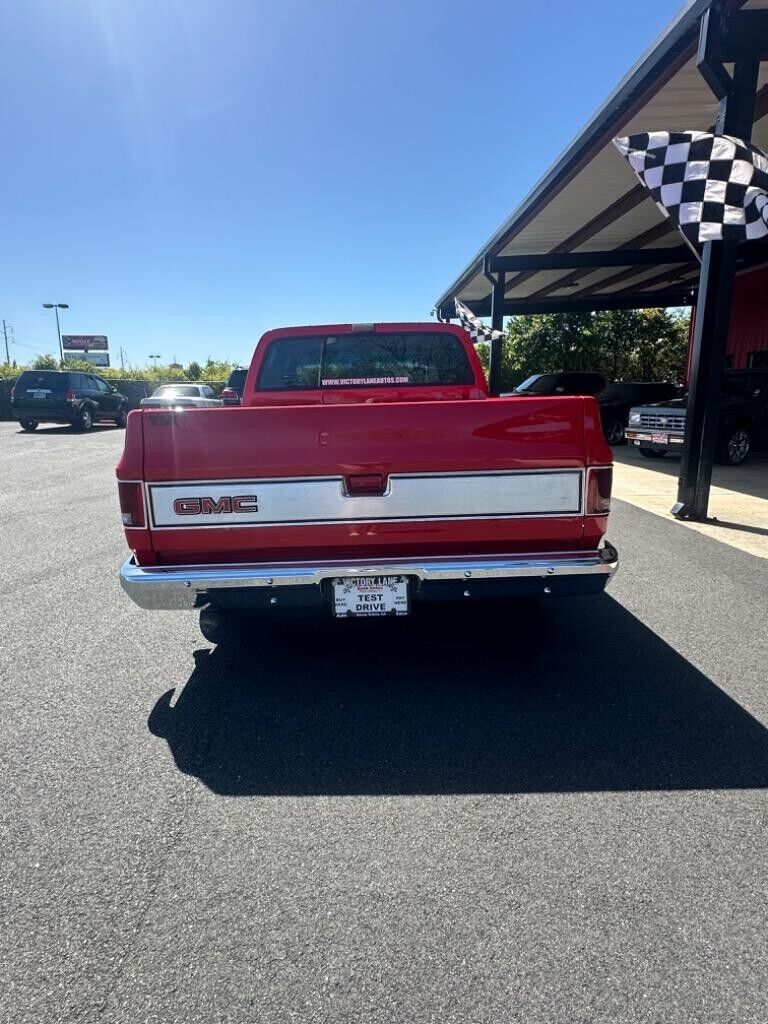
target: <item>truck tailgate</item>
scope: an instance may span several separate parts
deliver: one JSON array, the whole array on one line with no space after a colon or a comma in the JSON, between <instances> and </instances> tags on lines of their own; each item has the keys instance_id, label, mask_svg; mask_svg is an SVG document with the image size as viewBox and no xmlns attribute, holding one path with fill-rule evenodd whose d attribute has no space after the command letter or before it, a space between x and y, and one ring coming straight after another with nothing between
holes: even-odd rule
<instances>
[{"instance_id":1,"label":"truck tailgate","mask_svg":"<svg viewBox=\"0 0 768 1024\"><path fill-rule=\"evenodd\" d=\"M584 469L588 462L589 434L597 432L607 463L611 458L597 426L597 406L593 399L549 397L415 403L208 409L177 412L146 410L130 415L126 451L143 436L143 477L149 531L130 530L135 551L147 544L160 564L184 564L430 554L542 551L596 545L600 530L584 536Z\"/></svg>"}]
</instances>

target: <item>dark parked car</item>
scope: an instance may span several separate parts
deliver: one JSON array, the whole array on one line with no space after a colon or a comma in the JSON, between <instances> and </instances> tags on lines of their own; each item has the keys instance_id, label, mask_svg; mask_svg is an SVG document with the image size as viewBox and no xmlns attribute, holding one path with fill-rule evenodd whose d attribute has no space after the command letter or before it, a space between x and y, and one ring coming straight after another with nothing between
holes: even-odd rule
<instances>
[{"instance_id":1,"label":"dark parked car","mask_svg":"<svg viewBox=\"0 0 768 1024\"><path fill-rule=\"evenodd\" d=\"M603 430L609 444L616 445L625 443L625 433L628 423L630 411L635 406L667 401L678 397L681 389L673 384L662 382L636 382L629 381L609 383L598 396Z\"/></svg>"},{"instance_id":2,"label":"dark parked car","mask_svg":"<svg viewBox=\"0 0 768 1024\"><path fill-rule=\"evenodd\" d=\"M719 414L719 433L716 457L719 462L737 466L745 461L752 449L768 450L768 369L755 370L728 370L723 375L721 400ZM682 397L676 400L632 408L626 436L646 458L663 458L670 450L679 453L683 449L687 398Z\"/></svg>"},{"instance_id":3,"label":"dark parked car","mask_svg":"<svg viewBox=\"0 0 768 1024\"><path fill-rule=\"evenodd\" d=\"M532 375L515 388L508 394L517 395L596 395L606 387L606 381L601 373L577 371L559 371Z\"/></svg>"},{"instance_id":4,"label":"dark parked car","mask_svg":"<svg viewBox=\"0 0 768 1024\"><path fill-rule=\"evenodd\" d=\"M34 431L40 423L64 423L84 431L90 430L94 422L109 421L120 427L125 427L129 406L128 399L113 386L97 375L78 371L26 370L16 381L11 393L12 412L24 431Z\"/></svg>"},{"instance_id":5,"label":"dark parked car","mask_svg":"<svg viewBox=\"0 0 768 1024\"><path fill-rule=\"evenodd\" d=\"M239 367L232 370L226 385L220 394L224 405L239 405L241 404L244 387L248 371L247 368Z\"/></svg>"}]
</instances>

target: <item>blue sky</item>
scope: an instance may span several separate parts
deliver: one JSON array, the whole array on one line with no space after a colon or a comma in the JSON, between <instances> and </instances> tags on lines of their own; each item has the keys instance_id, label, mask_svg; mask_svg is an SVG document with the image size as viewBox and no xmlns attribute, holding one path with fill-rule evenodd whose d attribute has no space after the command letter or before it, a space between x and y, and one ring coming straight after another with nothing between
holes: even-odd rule
<instances>
[{"instance_id":1,"label":"blue sky","mask_svg":"<svg viewBox=\"0 0 768 1024\"><path fill-rule=\"evenodd\" d=\"M246 360L264 329L295 323L428 319L432 302L545 170L680 7L680 0L657 0L644 4L612 0L489 0L484 4L428 0L66 0L27 0L5 7L0 84L3 124L4 204L0 315L13 324L19 360L55 348L55 323L41 302L69 302L61 322L63 332L109 334L113 360L121 345L135 365L152 353L184 360L209 356ZM506 130L496 141L500 117Z\"/></svg>"}]
</instances>

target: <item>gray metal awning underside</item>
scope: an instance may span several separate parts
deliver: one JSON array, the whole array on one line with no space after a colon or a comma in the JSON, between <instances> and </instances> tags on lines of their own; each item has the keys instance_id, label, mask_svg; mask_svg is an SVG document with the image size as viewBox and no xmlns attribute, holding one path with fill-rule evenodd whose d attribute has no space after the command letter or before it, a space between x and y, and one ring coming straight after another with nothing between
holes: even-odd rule
<instances>
[{"instance_id":1,"label":"gray metal awning underside","mask_svg":"<svg viewBox=\"0 0 768 1024\"><path fill-rule=\"evenodd\" d=\"M690 304L698 279L698 264L664 263L664 248L679 248L682 238L668 223L610 141L614 136L653 130L712 129L717 113L717 101L696 67L699 19L715 0L692 0L629 74L536 186L437 301L438 313L452 317L454 296L459 298L479 315L489 315L491 286L483 271L485 258L498 256L650 249L660 252L656 265L509 272L507 276L505 313L538 312L556 309L588 309ZM768 149L768 65L762 65L758 86L753 142ZM738 0L730 6L750 10L768 7L768 0ZM759 263L752 250L752 264Z\"/></svg>"}]
</instances>

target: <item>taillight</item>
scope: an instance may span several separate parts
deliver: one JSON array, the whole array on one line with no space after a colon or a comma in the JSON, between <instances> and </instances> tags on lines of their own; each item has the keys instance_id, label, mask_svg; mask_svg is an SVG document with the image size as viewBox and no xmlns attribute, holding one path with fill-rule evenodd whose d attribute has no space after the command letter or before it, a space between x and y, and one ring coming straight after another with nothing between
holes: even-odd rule
<instances>
[{"instance_id":1,"label":"taillight","mask_svg":"<svg viewBox=\"0 0 768 1024\"><path fill-rule=\"evenodd\" d=\"M66 401L69 402L73 402L74 400L74 392L70 389L69 388L66 392Z\"/></svg>"},{"instance_id":2,"label":"taillight","mask_svg":"<svg viewBox=\"0 0 768 1024\"><path fill-rule=\"evenodd\" d=\"M142 486L141 482L126 482L118 481L119 500L123 525L127 527L145 527L145 522Z\"/></svg>"},{"instance_id":3,"label":"taillight","mask_svg":"<svg viewBox=\"0 0 768 1024\"><path fill-rule=\"evenodd\" d=\"M611 505L612 475L612 467L597 467L588 469L587 478L587 491L586 514L594 515L609 513Z\"/></svg>"}]
</instances>

